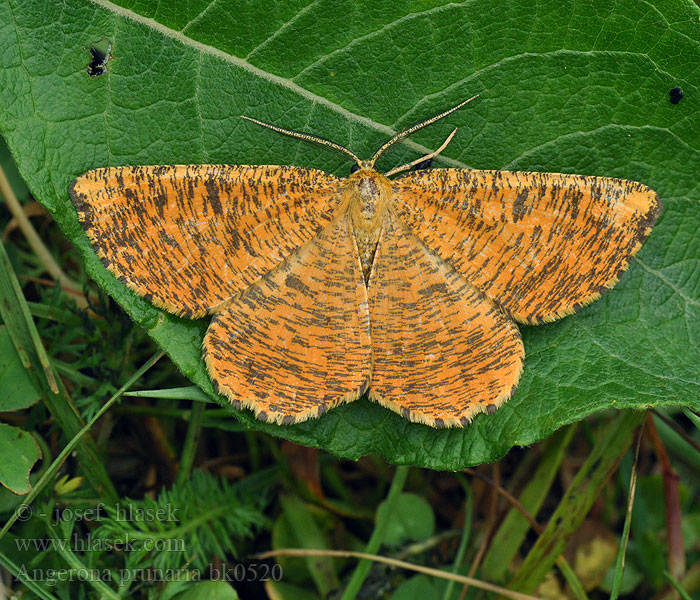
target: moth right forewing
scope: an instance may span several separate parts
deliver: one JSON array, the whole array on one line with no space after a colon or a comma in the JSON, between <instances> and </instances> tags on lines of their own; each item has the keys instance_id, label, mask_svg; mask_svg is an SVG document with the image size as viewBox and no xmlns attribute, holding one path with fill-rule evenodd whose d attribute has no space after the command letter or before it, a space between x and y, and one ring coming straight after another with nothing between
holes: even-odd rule
<instances>
[{"instance_id":1,"label":"moth right forewing","mask_svg":"<svg viewBox=\"0 0 700 600\"><path fill-rule=\"evenodd\" d=\"M171 312L188 317L202 316L244 290L312 238L330 222L341 200L341 180L321 171L295 167L275 166L178 165L104 168L90 171L75 180L70 189L70 194L84 228L98 254L108 269L140 295Z\"/></svg>"}]
</instances>

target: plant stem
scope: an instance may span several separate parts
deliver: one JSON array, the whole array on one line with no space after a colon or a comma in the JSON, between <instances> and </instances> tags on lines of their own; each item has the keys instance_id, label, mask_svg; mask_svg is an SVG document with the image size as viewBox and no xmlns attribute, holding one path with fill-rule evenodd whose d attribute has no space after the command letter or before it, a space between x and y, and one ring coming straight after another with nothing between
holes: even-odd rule
<instances>
[{"instance_id":1,"label":"plant stem","mask_svg":"<svg viewBox=\"0 0 700 600\"><path fill-rule=\"evenodd\" d=\"M202 403L193 403L191 416L182 453L177 479L177 484L182 484L189 478L196 453L201 432L203 418L206 406Z\"/></svg>"},{"instance_id":2,"label":"plant stem","mask_svg":"<svg viewBox=\"0 0 700 600\"><path fill-rule=\"evenodd\" d=\"M396 470L391 486L386 498L382 512L377 520L377 523L365 549L365 553L370 554L376 554L380 547L385 537L389 521L393 513L393 507L397 498L403 489L409 470L409 466L399 466ZM371 561L367 560L361 560L356 567L341 597L341 600L353 600L357 595L360 590L368 572L371 566Z\"/></svg>"}]
</instances>

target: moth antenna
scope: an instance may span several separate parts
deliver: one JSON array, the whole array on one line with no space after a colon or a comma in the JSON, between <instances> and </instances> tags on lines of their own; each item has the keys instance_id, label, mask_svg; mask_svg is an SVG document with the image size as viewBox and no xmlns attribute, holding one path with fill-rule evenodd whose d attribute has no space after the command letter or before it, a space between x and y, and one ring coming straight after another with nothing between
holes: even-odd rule
<instances>
[{"instance_id":1,"label":"moth antenna","mask_svg":"<svg viewBox=\"0 0 700 600\"><path fill-rule=\"evenodd\" d=\"M260 121L256 119L241 115L241 118L249 121L279 133L295 138L329 147L334 150L345 154L350 157L360 166L362 162L356 155L346 148L336 143L321 137L306 133L289 130Z\"/></svg>"},{"instance_id":2,"label":"moth antenna","mask_svg":"<svg viewBox=\"0 0 700 600\"><path fill-rule=\"evenodd\" d=\"M439 155L449 144L459 129L455 128L439 148L435 151L411 162L395 168L384 174L387 177L408 169L420 163L431 159Z\"/></svg>"},{"instance_id":3,"label":"moth antenna","mask_svg":"<svg viewBox=\"0 0 700 600\"><path fill-rule=\"evenodd\" d=\"M369 162L369 166L374 166L375 163L384 151L397 142L411 135L417 131L445 117L461 108L478 97L479 93L453 107L435 116L414 125L396 134L377 151Z\"/></svg>"}]
</instances>

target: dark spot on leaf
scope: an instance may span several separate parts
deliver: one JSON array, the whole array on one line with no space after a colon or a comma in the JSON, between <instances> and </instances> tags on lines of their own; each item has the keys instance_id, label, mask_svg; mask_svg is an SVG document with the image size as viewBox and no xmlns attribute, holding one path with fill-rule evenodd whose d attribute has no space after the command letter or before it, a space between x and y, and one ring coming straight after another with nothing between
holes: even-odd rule
<instances>
[{"instance_id":1,"label":"dark spot on leaf","mask_svg":"<svg viewBox=\"0 0 700 600\"><path fill-rule=\"evenodd\" d=\"M91 77L98 77L104 75L106 72L108 63L111 58L111 43L108 39L105 44L105 39L91 44L89 48L91 59L86 68L87 74Z\"/></svg>"},{"instance_id":2,"label":"dark spot on leaf","mask_svg":"<svg viewBox=\"0 0 700 600\"><path fill-rule=\"evenodd\" d=\"M684 93L681 87L677 86L669 91L670 100L671 104L678 104L683 97Z\"/></svg>"}]
</instances>

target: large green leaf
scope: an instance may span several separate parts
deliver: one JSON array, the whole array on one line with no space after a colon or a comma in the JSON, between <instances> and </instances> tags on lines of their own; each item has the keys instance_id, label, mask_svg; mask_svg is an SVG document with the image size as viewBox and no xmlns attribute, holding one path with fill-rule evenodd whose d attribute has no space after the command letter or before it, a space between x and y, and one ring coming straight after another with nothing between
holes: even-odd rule
<instances>
[{"instance_id":1,"label":"large green leaf","mask_svg":"<svg viewBox=\"0 0 700 600\"><path fill-rule=\"evenodd\" d=\"M408 422L365 399L331 411L321 419L286 428L258 423L248 411L235 414L251 427L351 458L378 451L394 462L449 469L497 459L515 444L531 444L563 425L602 409L684 404L700 408L700 237L699 174L700 170L700 12L690 0L627 1L575 0L560 2L469 0L459 4L442 0L325 0L276 3L194 0L184 3L131 0L120 6L105 1L8 0L0 5L0 126L31 189L83 253L90 273L152 335L190 379L213 394L199 354L206 323L175 319L133 295L101 266L82 232L66 191L72 178L91 168L110 165L201 163L294 164L348 174L349 164L330 152L261 129L238 118L242 114L331 138L368 157L392 132L478 93L479 99L441 123L427 129L380 161L382 170L437 146L455 124L462 129L447 150L444 164L617 176L641 181L658 190L666 209L651 237L614 290L578 314L547 326L523 328L527 357L524 374L514 398L492 416L480 415L464 430L437 430ZM85 71L90 43L108 36L114 53L105 75L90 79ZM680 85L686 95L677 105L669 102L669 90Z\"/></svg>"}]
</instances>

